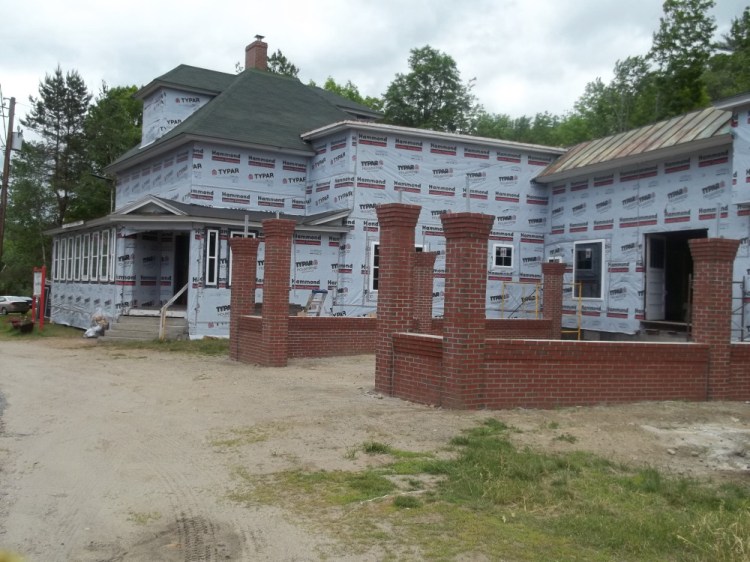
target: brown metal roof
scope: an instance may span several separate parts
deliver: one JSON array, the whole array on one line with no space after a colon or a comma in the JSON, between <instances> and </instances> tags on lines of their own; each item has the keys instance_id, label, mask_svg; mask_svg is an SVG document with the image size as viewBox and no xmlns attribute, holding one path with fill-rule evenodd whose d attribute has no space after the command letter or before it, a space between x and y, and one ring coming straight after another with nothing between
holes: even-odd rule
<instances>
[{"instance_id":1,"label":"brown metal roof","mask_svg":"<svg viewBox=\"0 0 750 562\"><path fill-rule=\"evenodd\" d=\"M535 180L542 182L551 181L586 173L588 168L616 167L622 160L622 164L658 158L668 151L681 148L679 145L700 141L710 142L712 140L721 141L724 136L729 134L731 113L711 107L705 109L618 134L582 143L573 147L539 174Z\"/></svg>"}]
</instances>

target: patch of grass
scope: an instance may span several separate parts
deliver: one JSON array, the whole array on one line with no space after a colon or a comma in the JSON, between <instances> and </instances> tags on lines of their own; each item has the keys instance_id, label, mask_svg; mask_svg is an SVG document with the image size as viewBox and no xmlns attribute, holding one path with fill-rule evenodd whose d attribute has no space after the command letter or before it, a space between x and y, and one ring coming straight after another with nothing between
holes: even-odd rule
<instances>
[{"instance_id":1,"label":"patch of grass","mask_svg":"<svg viewBox=\"0 0 750 562\"><path fill-rule=\"evenodd\" d=\"M575 436L569 433L563 433L559 435L558 435L553 438L554 441L561 441L573 444L577 442L579 440Z\"/></svg>"},{"instance_id":2,"label":"patch of grass","mask_svg":"<svg viewBox=\"0 0 750 562\"><path fill-rule=\"evenodd\" d=\"M153 521L161 519L161 514L158 512L133 512L131 511L129 515L128 520L138 525L144 526Z\"/></svg>"},{"instance_id":3,"label":"patch of grass","mask_svg":"<svg viewBox=\"0 0 750 562\"><path fill-rule=\"evenodd\" d=\"M21 315L17 314L10 314L5 316L0 316L0 340L20 337L26 339L49 338L81 338L83 335L83 331L79 329L52 323L45 321L42 331L40 331L38 325L34 327L33 331L29 333L22 333L18 330L13 328L10 321L25 318L30 318L30 314Z\"/></svg>"},{"instance_id":4,"label":"patch of grass","mask_svg":"<svg viewBox=\"0 0 750 562\"><path fill-rule=\"evenodd\" d=\"M376 441L368 441L363 443L362 448L363 452L369 455L381 455L390 454L392 449L388 444L381 443Z\"/></svg>"},{"instance_id":5,"label":"patch of grass","mask_svg":"<svg viewBox=\"0 0 750 562\"><path fill-rule=\"evenodd\" d=\"M111 341L109 342L102 340L102 344L115 349L119 348L130 349L142 349L166 352L177 352L211 356L224 356L228 355L229 345L229 339L209 338L204 338L199 340L168 340L163 342L158 340L144 341Z\"/></svg>"},{"instance_id":6,"label":"patch of grass","mask_svg":"<svg viewBox=\"0 0 750 562\"><path fill-rule=\"evenodd\" d=\"M395 497L393 501L394 506L400 509L411 509L420 507L421 503L418 499L413 496L407 496L401 495Z\"/></svg>"},{"instance_id":7,"label":"patch of grass","mask_svg":"<svg viewBox=\"0 0 750 562\"><path fill-rule=\"evenodd\" d=\"M741 486L717 486L709 483L670 477L650 468L636 470L581 451L554 455L512 445L508 437L513 430L498 420L487 420L483 425L464 432L452 442L454 455L448 459L422 454L395 456L391 464L358 472L288 471L269 478L243 478L244 501L272 503L294 511L311 525L335 534L353 548L365 550L375 545L398 560L408 547L409 557L436 560L481 558L523 560L700 560L737 561L750 559L750 490ZM383 446L378 454L393 454L391 447Z\"/></svg>"},{"instance_id":8,"label":"patch of grass","mask_svg":"<svg viewBox=\"0 0 750 562\"><path fill-rule=\"evenodd\" d=\"M211 446L223 448L232 448L264 441L269 438L269 434L266 429L258 427L247 427L243 428L235 428L231 429L220 437L209 440Z\"/></svg>"}]
</instances>

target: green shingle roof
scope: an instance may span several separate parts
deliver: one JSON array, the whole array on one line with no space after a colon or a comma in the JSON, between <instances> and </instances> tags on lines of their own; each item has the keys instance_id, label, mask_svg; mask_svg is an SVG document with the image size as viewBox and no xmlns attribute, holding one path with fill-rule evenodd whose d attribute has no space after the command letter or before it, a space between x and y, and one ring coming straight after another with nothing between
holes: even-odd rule
<instances>
[{"instance_id":1,"label":"green shingle roof","mask_svg":"<svg viewBox=\"0 0 750 562\"><path fill-rule=\"evenodd\" d=\"M158 152L160 148L178 142L180 137L233 144L262 146L272 150L312 152L310 145L300 138L302 133L333 123L351 119L351 115L338 107L356 111L358 107L372 114L372 110L336 95L321 95L318 88L308 86L293 78L249 68L236 76L182 65L158 78L140 91L140 97L164 85L182 86L190 92L196 88L218 92L214 98L173 129L149 145L130 150L109 166L115 170L131 158Z\"/></svg>"}]
</instances>

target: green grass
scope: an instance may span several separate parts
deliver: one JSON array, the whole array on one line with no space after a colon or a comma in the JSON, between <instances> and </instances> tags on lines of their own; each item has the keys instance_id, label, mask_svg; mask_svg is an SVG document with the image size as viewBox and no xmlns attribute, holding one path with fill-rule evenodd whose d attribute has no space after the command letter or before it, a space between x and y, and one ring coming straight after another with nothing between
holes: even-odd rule
<instances>
[{"instance_id":1,"label":"green grass","mask_svg":"<svg viewBox=\"0 0 750 562\"><path fill-rule=\"evenodd\" d=\"M229 347L229 339L205 338L198 340L168 340L163 342L158 340L144 341L133 341L121 342L117 341L107 342L101 342L108 347L116 349L141 349L168 352L176 352L212 356L224 356L228 355Z\"/></svg>"},{"instance_id":2,"label":"green grass","mask_svg":"<svg viewBox=\"0 0 750 562\"><path fill-rule=\"evenodd\" d=\"M362 449L392 456L389 464L356 472L334 471L305 472L298 470L261 477L238 471L240 484L233 498L239 502L276 504L295 512L311 525L341 537L349 547L362 551L378 545L389 557L443 560L479 558L521 560L654 560L737 561L750 559L750 488L667 476L652 468L633 469L581 451L554 455L514 446L508 438L513 429L492 418L484 424L454 438L447 455L401 452L381 443L367 442Z\"/></svg>"},{"instance_id":3,"label":"green grass","mask_svg":"<svg viewBox=\"0 0 750 562\"><path fill-rule=\"evenodd\" d=\"M25 318L31 318L30 314L18 315L20 314L9 314L5 316L0 316L0 340L8 340L16 338L27 339L48 338L52 337L59 338L79 338L83 336L83 331L78 329L66 326L55 324L45 321L43 328L40 332L38 324L31 333L22 333L12 327L11 320L15 320Z\"/></svg>"}]
</instances>

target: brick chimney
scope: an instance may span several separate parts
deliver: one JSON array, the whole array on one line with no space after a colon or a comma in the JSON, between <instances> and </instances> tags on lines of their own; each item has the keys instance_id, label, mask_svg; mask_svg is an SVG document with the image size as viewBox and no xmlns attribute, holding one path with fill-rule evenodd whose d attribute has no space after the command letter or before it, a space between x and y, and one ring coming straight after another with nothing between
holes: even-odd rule
<instances>
[{"instance_id":1,"label":"brick chimney","mask_svg":"<svg viewBox=\"0 0 750 562\"><path fill-rule=\"evenodd\" d=\"M256 40L250 44L245 49L245 69L252 68L265 71L267 70L267 55L268 45L263 40L264 36L260 35L255 35Z\"/></svg>"}]
</instances>

